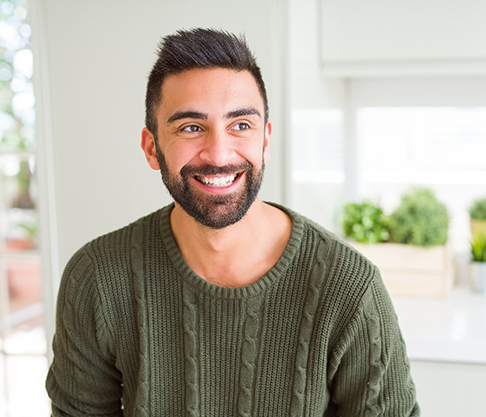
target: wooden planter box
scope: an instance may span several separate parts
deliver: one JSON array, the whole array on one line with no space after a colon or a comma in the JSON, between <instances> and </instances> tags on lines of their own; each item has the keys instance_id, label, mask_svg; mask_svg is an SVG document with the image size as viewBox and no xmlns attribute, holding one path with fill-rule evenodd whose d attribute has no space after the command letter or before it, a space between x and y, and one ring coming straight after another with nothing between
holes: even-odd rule
<instances>
[{"instance_id":1,"label":"wooden planter box","mask_svg":"<svg viewBox=\"0 0 486 417\"><path fill-rule=\"evenodd\" d=\"M474 236L474 234L481 231L482 232L485 234L486 234L486 221L482 220L480 220L470 219L470 221L471 235Z\"/></svg>"},{"instance_id":2,"label":"wooden planter box","mask_svg":"<svg viewBox=\"0 0 486 417\"><path fill-rule=\"evenodd\" d=\"M379 268L384 282L390 294L394 296L439 297L445 297L453 286L453 273L452 258L448 245L429 248L422 248L410 245L387 243L367 245L355 242L348 242L356 248Z\"/></svg>"}]
</instances>

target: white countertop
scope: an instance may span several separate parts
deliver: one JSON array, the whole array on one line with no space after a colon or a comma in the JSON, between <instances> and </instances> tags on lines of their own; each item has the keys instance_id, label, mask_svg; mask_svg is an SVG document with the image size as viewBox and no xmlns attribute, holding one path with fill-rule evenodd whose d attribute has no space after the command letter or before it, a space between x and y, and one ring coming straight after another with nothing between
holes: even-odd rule
<instances>
[{"instance_id":1,"label":"white countertop","mask_svg":"<svg viewBox=\"0 0 486 417\"><path fill-rule=\"evenodd\" d=\"M486 364L486 295L478 294L463 288L456 288L445 298L440 299L422 298L404 298L392 297L404 338L406 342L408 354L411 360L441 361L450 362Z\"/></svg>"}]
</instances>

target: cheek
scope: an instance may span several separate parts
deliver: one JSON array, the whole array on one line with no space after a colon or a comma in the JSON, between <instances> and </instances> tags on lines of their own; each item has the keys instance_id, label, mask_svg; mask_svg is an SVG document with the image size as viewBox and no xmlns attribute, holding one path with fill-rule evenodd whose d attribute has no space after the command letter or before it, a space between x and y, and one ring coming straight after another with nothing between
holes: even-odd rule
<instances>
[{"instance_id":1,"label":"cheek","mask_svg":"<svg viewBox=\"0 0 486 417\"><path fill-rule=\"evenodd\" d=\"M262 153L264 153L264 145L263 140L259 139L258 140L252 139L247 141L242 141L235 146L236 152L246 159L253 161L257 161L261 162L262 158Z\"/></svg>"},{"instance_id":2,"label":"cheek","mask_svg":"<svg viewBox=\"0 0 486 417\"><path fill-rule=\"evenodd\" d=\"M251 151L251 152L246 155L248 155L247 159L248 159L256 166L260 166L262 163L262 161L266 163L268 159L268 150L267 148L263 148L263 143L262 143L258 145L260 146L254 146Z\"/></svg>"},{"instance_id":3,"label":"cheek","mask_svg":"<svg viewBox=\"0 0 486 417\"><path fill-rule=\"evenodd\" d=\"M194 146L189 145L191 144L187 144L185 145L180 145L171 147L167 149L166 154L166 160L168 165L171 170L179 172L185 165L197 163L197 155L198 153Z\"/></svg>"}]
</instances>

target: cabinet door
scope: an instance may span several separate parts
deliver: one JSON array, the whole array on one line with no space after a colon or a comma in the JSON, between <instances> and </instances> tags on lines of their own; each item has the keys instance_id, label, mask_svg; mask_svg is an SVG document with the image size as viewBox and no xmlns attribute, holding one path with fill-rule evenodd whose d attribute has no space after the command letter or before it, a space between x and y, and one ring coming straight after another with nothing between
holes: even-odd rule
<instances>
[{"instance_id":1,"label":"cabinet door","mask_svg":"<svg viewBox=\"0 0 486 417\"><path fill-rule=\"evenodd\" d=\"M486 15L486 2L478 0L408 0L404 2L385 0L321 0L321 46L322 62L325 73L339 75L408 74L412 73L431 74L452 73L456 74L479 73L486 74L486 26L484 22Z\"/></svg>"}]
</instances>

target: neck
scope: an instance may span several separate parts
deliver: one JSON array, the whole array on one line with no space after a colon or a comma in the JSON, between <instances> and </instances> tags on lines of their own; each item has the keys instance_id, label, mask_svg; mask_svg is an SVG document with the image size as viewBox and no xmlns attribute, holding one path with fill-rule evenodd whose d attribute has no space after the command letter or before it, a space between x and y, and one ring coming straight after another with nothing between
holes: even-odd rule
<instances>
[{"instance_id":1,"label":"neck","mask_svg":"<svg viewBox=\"0 0 486 417\"><path fill-rule=\"evenodd\" d=\"M216 230L206 227L195 220L190 216L176 203L171 215L171 225L175 240L184 259L195 273L206 280L220 286L237 287L247 285L257 280L269 270L280 256L290 236L291 222L286 214L272 206L267 205L257 198L243 218L238 222L225 228Z\"/></svg>"},{"instance_id":2,"label":"neck","mask_svg":"<svg viewBox=\"0 0 486 417\"><path fill-rule=\"evenodd\" d=\"M264 217L264 203L257 198L244 217L236 223L227 227L220 229L213 229L201 224L188 214L176 203L171 215L171 225L177 244L183 246L186 240L194 245L194 250L203 250L214 254L225 253L235 246L244 246L247 242L263 225L261 224Z\"/></svg>"}]
</instances>

